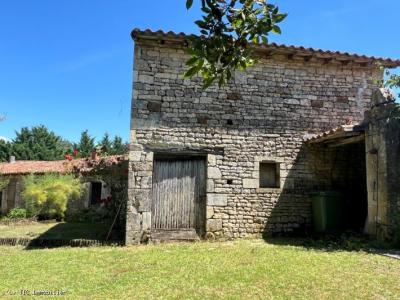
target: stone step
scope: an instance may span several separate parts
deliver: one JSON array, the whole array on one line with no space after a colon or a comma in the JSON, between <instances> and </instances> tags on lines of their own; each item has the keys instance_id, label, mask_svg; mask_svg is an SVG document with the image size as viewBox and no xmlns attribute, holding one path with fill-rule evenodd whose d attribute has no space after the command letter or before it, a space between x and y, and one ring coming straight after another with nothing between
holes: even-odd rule
<instances>
[{"instance_id":1,"label":"stone step","mask_svg":"<svg viewBox=\"0 0 400 300\"><path fill-rule=\"evenodd\" d=\"M197 241L201 240L195 229L157 229L151 231L151 240L156 242L159 241Z\"/></svg>"}]
</instances>

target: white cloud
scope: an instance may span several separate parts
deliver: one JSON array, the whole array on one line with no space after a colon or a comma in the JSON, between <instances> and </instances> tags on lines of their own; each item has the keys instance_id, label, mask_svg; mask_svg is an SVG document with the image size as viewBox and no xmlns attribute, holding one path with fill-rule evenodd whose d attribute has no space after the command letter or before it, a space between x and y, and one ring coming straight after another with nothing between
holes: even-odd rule
<instances>
[{"instance_id":1,"label":"white cloud","mask_svg":"<svg viewBox=\"0 0 400 300\"><path fill-rule=\"evenodd\" d=\"M5 137L1 136L0 135L0 140L7 141L9 141L9 139Z\"/></svg>"}]
</instances>

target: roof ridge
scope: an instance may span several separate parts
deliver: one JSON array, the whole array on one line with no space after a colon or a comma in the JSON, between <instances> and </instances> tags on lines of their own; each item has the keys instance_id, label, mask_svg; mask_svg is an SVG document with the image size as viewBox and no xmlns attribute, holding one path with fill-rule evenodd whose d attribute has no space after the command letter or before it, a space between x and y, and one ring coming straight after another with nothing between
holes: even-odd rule
<instances>
[{"instance_id":1,"label":"roof ridge","mask_svg":"<svg viewBox=\"0 0 400 300\"><path fill-rule=\"evenodd\" d=\"M364 54L360 54L343 51L338 51L326 50L318 48L300 46L280 44L273 42L266 45L257 45L258 48L262 48L266 49L275 48L279 50L292 51L308 52L310 54L314 54L327 55L332 57L337 56L345 57L353 59L359 59L368 61L372 62L373 61L381 63L386 67L396 67L400 66L400 59L395 59L386 57L382 57L370 56ZM160 29L156 31L146 28L148 29L143 30L139 28L132 29L131 35L134 40L137 40L138 36L159 37L167 38L180 39L184 40L185 38L190 36L194 36L196 34L187 34L183 32L178 33L171 31L166 32Z\"/></svg>"}]
</instances>

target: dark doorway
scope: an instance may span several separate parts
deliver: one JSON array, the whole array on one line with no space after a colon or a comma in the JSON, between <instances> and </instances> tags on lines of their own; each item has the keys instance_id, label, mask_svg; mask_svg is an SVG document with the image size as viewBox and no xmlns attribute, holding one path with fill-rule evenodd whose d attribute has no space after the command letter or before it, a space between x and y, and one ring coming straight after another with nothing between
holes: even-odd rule
<instances>
[{"instance_id":1,"label":"dark doorway","mask_svg":"<svg viewBox=\"0 0 400 300\"><path fill-rule=\"evenodd\" d=\"M178 157L169 158L161 157L155 159L153 170L152 201L152 232L164 232L158 236L166 235L165 238L168 239L168 235L191 236L194 234L201 236L205 233L206 203L206 165L204 157Z\"/></svg>"},{"instance_id":2,"label":"dark doorway","mask_svg":"<svg viewBox=\"0 0 400 300\"><path fill-rule=\"evenodd\" d=\"M102 183L100 182L91 182L91 202L90 200L91 205L95 205L100 203L101 199L102 191Z\"/></svg>"},{"instance_id":3,"label":"dark doorway","mask_svg":"<svg viewBox=\"0 0 400 300\"><path fill-rule=\"evenodd\" d=\"M365 144L363 140L362 142L341 146L336 148L335 158L334 175L332 184L334 189L342 193L344 202L344 229L354 231L360 233L364 231L365 224L368 212L368 199L367 188L366 167Z\"/></svg>"}]
</instances>

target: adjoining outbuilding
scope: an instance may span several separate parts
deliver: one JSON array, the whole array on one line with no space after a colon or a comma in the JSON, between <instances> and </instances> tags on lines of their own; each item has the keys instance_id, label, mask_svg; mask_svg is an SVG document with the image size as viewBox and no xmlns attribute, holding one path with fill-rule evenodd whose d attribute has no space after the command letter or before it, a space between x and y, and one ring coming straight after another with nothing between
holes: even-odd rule
<instances>
[{"instance_id":1,"label":"adjoining outbuilding","mask_svg":"<svg viewBox=\"0 0 400 300\"><path fill-rule=\"evenodd\" d=\"M94 152L92 157L82 159L51 161L16 161L13 156L8 163L0 163L0 175L3 181L7 183L0 192L0 210L1 214L5 215L14 208L25 208L24 198L20 195L23 189L23 180L25 176L32 174L40 176L46 174L73 174L81 178L82 183L84 186L82 196L78 199L70 199L67 208L67 215L72 215L86 209L99 207L112 201L114 195L116 190L123 195L126 191L127 181L126 183L127 157L121 156L116 156L100 157ZM126 202L126 196L119 195L122 202Z\"/></svg>"}]
</instances>

